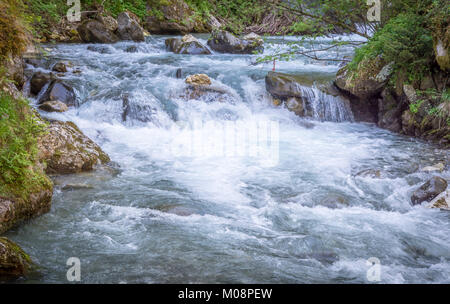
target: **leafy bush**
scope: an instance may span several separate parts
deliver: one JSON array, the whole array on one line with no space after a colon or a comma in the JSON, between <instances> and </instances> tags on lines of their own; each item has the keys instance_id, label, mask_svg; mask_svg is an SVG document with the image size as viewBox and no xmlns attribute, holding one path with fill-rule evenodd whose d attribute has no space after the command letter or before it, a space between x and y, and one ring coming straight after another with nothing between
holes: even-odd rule
<instances>
[{"instance_id":1,"label":"leafy bush","mask_svg":"<svg viewBox=\"0 0 450 304\"><path fill-rule=\"evenodd\" d=\"M428 69L433 57L433 41L430 31L426 28L424 17L410 13L401 14L391 20L379 31L374 35L366 45L356 50L355 56L349 68L354 70L360 62L367 58L374 58L379 55L387 62L394 62L396 70L403 69L410 75L410 78L417 79L422 77Z\"/></svg>"}]
</instances>

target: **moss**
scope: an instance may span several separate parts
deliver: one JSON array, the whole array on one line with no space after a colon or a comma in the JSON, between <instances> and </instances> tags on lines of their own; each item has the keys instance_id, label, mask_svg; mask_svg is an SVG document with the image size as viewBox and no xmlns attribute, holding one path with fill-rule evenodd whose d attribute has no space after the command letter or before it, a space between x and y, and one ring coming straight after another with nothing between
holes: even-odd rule
<instances>
[{"instance_id":1,"label":"moss","mask_svg":"<svg viewBox=\"0 0 450 304\"><path fill-rule=\"evenodd\" d=\"M21 54L25 50L26 46L29 42L27 34L28 30L27 29L26 24L23 20L23 8L21 1L11 0L1 0L0 3L0 64L10 56L16 56Z\"/></svg>"},{"instance_id":2,"label":"moss","mask_svg":"<svg viewBox=\"0 0 450 304\"><path fill-rule=\"evenodd\" d=\"M18 245L6 238L0 238L0 278L12 279L25 275L31 271L37 267L33 262L29 255L22 250Z\"/></svg>"},{"instance_id":3,"label":"moss","mask_svg":"<svg viewBox=\"0 0 450 304\"><path fill-rule=\"evenodd\" d=\"M38 160L37 138L44 132L45 124L41 122L30 107L27 100L20 98L16 99L6 93L0 92L0 117L4 118L0 120L0 166L2 169L0 172L0 196L19 198L26 200L31 194L41 190L51 188L52 184L39 165Z\"/></svg>"}]
</instances>

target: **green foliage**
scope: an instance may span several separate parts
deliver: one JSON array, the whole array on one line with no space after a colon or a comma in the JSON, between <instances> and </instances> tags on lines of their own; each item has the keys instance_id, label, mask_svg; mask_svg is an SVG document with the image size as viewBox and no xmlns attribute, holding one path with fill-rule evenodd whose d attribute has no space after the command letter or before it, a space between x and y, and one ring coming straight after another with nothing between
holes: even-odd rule
<instances>
[{"instance_id":1,"label":"green foliage","mask_svg":"<svg viewBox=\"0 0 450 304\"><path fill-rule=\"evenodd\" d=\"M50 182L41 169L36 167L37 159L37 139L44 131L45 125L38 120L25 99L16 99L4 92L0 92L0 97L0 196L12 196L25 199L34 189L38 189L44 185L49 186Z\"/></svg>"},{"instance_id":2,"label":"green foliage","mask_svg":"<svg viewBox=\"0 0 450 304\"><path fill-rule=\"evenodd\" d=\"M410 109L411 113L415 114L418 113L419 110L421 106L424 102L426 100L418 100L417 102L410 104Z\"/></svg>"},{"instance_id":3,"label":"green foliage","mask_svg":"<svg viewBox=\"0 0 450 304\"><path fill-rule=\"evenodd\" d=\"M425 27L425 23L424 17L410 13L400 14L391 20L379 31L370 40L366 45L356 50L355 56L352 62L349 66L350 70L355 70L360 62L368 58L374 58L381 55L385 62L394 62L396 70L404 69L408 74L411 81L419 79L423 76L428 69L433 56L432 37L430 31Z\"/></svg>"},{"instance_id":4,"label":"green foliage","mask_svg":"<svg viewBox=\"0 0 450 304\"><path fill-rule=\"evenodd\" d=\"M50 35L52 33L52 29L57 25L66 14L70 7L65 0L14 0L18 3L22 1L25 5L26 9L26 18L32 26L36 36ZM97 0L81 0L82 11L89 11L96 10L102 3L105 12L115 17L122 12L127 11L131 11L139 17L142 18L146 16L147 12L147 0L107 0L103 1Z\"/></svg>"},{"instance_id":5,"label":"green foliage","mask_svg":"<svg viewBox=\"0 0 450 304\"><path fill-rule=\"evenodd\" d=\"M445 102L450 102L450 89L448 88L446 88L444 92L442 94L442 101Z\"/></svg>"},{"instance_id":6,"label":"green foliage","mask_svg":"<svg viewBox=\"0 0 450 304\"><path fill-rule=\"evenodd\" d=\"M204 18L206 18L212 15L227 21L226 29L236 34L239 34L243 32L245 28L251 25L260 24L264 14L271 10L271 3L264 0L188 0L184 1L197 13Z\"/></svg>"}]
</instances>

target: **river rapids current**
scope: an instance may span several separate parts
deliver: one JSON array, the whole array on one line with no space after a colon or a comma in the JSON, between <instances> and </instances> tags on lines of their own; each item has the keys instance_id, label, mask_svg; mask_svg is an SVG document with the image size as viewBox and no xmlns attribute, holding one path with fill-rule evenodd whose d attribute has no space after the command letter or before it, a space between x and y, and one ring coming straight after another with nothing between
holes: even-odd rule
<instances>
[{"instance_id":1,"label":"river rapids current","mask_svg":"<svg viewBox=\"0 0 450 304\"><path fill-rule=\"evenodd\" d=\"M49 64L67 59L82 71L80 75L69 73L62 78L74 87L81 106L64 113L41 114L49 118L75 122L85 134L98 143L114 162L114 170L101 169L83 174L56 177L52 211L7 233L8 237L22 246L41 267L39 273L22 282L66 283L67 259L75 256L81 260L82 283L368 283L369 258L379 259L381 283L450 283L450 212L411 205L410 194L429 178L420 168L441 162L448 163L449 153L423 141L395 134L370 124L353 122L351 112L336 99L313 88L311 93L324 114L313 119L300 118L284 107L274 106L266 91L264 78L273 65L251 65L258 55L235 55L214 53L209 56L176 55L165 50L164 36L151 36L144 43L122 42L105 46L105 53L89 51L86 44L67 44L49 45ZM231 155L173 153L175 142L204 133L219 135L226 121L242 128L256 124L260 121L276 122L276 161L269 164L249 155ZM276 68L278 72L295 73L321 82L333 79L339 67L335 62L315 62L299 57L287 62L278 62ZM210 76L214 84L228 93L220 100L209 94L202 100L184 100L185 76L202 72ZM288 41L278 37L267 38L265 54L288 48ZM129 117L123 122L123 98L126 94L130 104ZM357 174L368 170L380 170L381 177ZM351 56L353 49L342 47L338 56ZM81 183L89 186L66 190L63 185ZM199 121L209 126L203 129L187 128ZM129 53L125 51L131 45L137 46L137 52ZM324 39L314 43L326 46L331 40ZM450 175L448 170L438 174L448 180ZM182 79L176 77L178 68L182 68ZM336 53L328 52L319 55L334 57ZM204 44L208 36L199 35Z\"/></svg>"}]
</instances>

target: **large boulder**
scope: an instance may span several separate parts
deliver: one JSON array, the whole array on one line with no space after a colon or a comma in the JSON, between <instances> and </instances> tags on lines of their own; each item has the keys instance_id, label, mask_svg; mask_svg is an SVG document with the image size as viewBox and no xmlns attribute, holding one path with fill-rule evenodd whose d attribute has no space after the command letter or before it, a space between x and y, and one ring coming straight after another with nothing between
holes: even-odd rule
<instances>
[{"instance_id":1,"label":"large boulder","mask_svg":"<svg viewBox=\"0 0 450 304\"><path fill-rule=\"evenodd\" d=\"M138 42L145 41L144 29L140 25L137 17L129 12L124 12L119 14L117 18L118 24L117 34L120 39L125 40L132 40Z\"/></svg>"},{"instance_id":2,"label":"large boulder","mask_svg":"<svg viewBox=\"0 0 450 304\"><path fill-rule=\"evenodd\" d=\"M53 75L48 73L44 73L40 71L34 73L30 80L30 92L34 95L38 95L41 91L44 86L52 80L55 79Z\"/></svg>"},{"instance_id":3,"label":"large boulder","mask_svg":"<svg viewBox=\"0 0 450 304\"><path fill-rule=\"evenodd\" d=\"M393 71L393 63L387 64L379 57L374 58L376 59L363 60L358 66L356 71L349 71L348 66L345 67L338 71L335 83L338 88L359 98L367 100L380 94L388 82Z\"/></svg>"},{"instance_id":4,"label":"large boulder","mask_svg":"<svg viewBox=\"0 0 450 304\"><path fill-rule=\"evenodd\" d=\"M185 82L190 85L195 86L208 86L212 84L211 79L205 74L194 74L196 75L191 75L186 78Z\"/></svg>"},{"instance_id":5,"label":"large boulder","mask_svg":"<svg viewBox=\"0 0 450 304\"><path fill-rule=\"evenodd\" d=\"M8 239L1 236L0 241L0 280L10 280L25 276L28 273L33 269L33 264L30 257L17 245Z\"/></svg>"},{"instance_id":6,"label":"large boulder","mask_svg":"<svg viewBox=\"0 0 450 304\"><path fill-rule=\"evenodd\" d=\"M223 30L216 29L212 32L211 36L208 41L208 45L214 50L221 53L246 54L261 53L264 49L263 44L263 40L258 36L254 34L252 35L248 35L242 38L237 37L231 33Z\"/></svg>"},{"instance_id":7,"label":"large boulder","mask_svg":"<svg viewBox=\"0 0 450 304\"><path fill-rule=\"evenodd\" d=\"M213 82L208 75L204 74L196 74L188 76L185 80L186 86L183 94L180 97L185 100L199 100L208 103L219 101L220 102L234 102L239 100L239 96L228 87L224 85L217 82Z\"/></svg>"},{"instance_id":8,"label":"large boulder","mask_svg":"<svg viewBox=\"0 0 450 304\"><path fill-rule=\"evenodd\" d=\"M53 174L64 174L77 173L92 170L98 164L105 164L110 162L110 158L101 148L85 135L82 132L73 122L63 122L55 121L50 123L46 134L40 138L38 143L39 151L39 157L41 161L47 163L46 172Z\"/></svg>"},{"instance_id":9,"label":"large boulder","mask_svg":"<svg viewBox=\"0 0 450 304\"><path fill-rule=\"evenodd\" d=\"M45 91L39 94L38 103L39 104L43 103L47 101L59 101L69 106L78 106L78 102L74 90L69 86L58 80L53 80L50 84Z\"/></svg>"},{"instance_id":10,"label":"large boulder","mask_svg":"<svg viewBox=\"0 0 450 304\"><path fill-rule=\"evenodd\" d=\"M445 179L435 176L428 181L424 184L418 189L414 192L411 198L413 205L418 205L425 201L429 202L436 198L436 197L447 189L448 183Z\"/></svg>"},{"instance_id":11,"label":"large boulder","mask_svg":"<svg viewBox=\"0 0 450 304\"><path fill-rule=\"evenodd\" d=\"M207 55L211 54L208 48L201 44L196 38L191 35L185 35L182 39L176 38L170 38L165 41L166 47L168 50L173 52L177 54L202 55Z\"/></svg>"},{"instance_id":12,"label":"large boulder","mask_svg":"<svg viewBox=\"0 0 450 304\"><path fill-rule=\"evenodd\" d=\"M53 186L50 180L42 174L42 180L35 184L34 189L30 189L30 191L21 197L14 195L9 195L8 198L0 196L0 234L25 221L48 212L50 211L53 192ZM38 171L42 171L42 168L39 164L29 170Z\"/></svg>"},{"instance_id":13,"label":"large boulder","mask_svg":"<svg viewBox=\"0 0 450 304\"><path fill-rule=\"evenodd\" d=\"M266 90L274 97L280 99L284 99L292 97L296 97L301 98L305 97L304 87L305 79L304 77L297 75L286 74L277 72L270 71L266 76L265 80L266 86Z\"/></svg>"},{"instance_id":14,"label":"large boulder","mask_svg":"<svg viewBox=\"0 0 450 304\"><path fill-rule=\"evenodd\" d=\"M144 27L148 32L156 34L185 34L193 32L207 32L208 29L202 23L200 18L196 16L194 12L187 4L184 0L167 0L163 1L157 1L160 3L148 5L148 15L145 19L144 23Z\"/></svg>"},{"instance_id":15,"label":"large boulder","mask_svg":"<svg viewBox=\"0 0 450 304\"><path fill-rule=\"evenodd\" d=\"M82 24L78 26L77 30L83 42L88 43L116 43L120 39L112 32L101 22L97 20L85 20Z\"/></svg>"}]
</instances>

